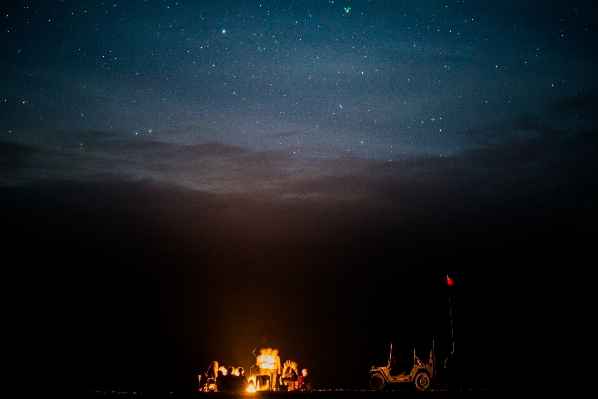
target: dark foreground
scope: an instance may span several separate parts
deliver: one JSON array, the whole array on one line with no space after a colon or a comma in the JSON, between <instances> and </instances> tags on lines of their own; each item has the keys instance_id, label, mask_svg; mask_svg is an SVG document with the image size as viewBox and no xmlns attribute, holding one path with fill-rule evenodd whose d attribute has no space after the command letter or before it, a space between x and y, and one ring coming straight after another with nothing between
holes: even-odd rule
<instances>
[{"instance_id":1,"label":"dark foreground","mask_svg":"<svg viewBox=\"0 0 598 399\"><path fill-rule=\"evenodd\" d=\"M523 393L530 394L543 392L541 389L526 390L522 389L440 389L423 392L406 390L384 391L380 392L361 390L317 390L309 392L274 392L240 393L221 392L213 393L189 393L181 394L173 393L153 394L113 392L79 393L75 394L76 397L92 397L116 395L154 397L189 398L207 399L210 398L215 399L240 398L279 399L303 397L307 397L315 399L330 399L354 397L365 399L417 398L427 397L430 398L438 397L436 398L461 397L466 396L470 397L513 396Z\"/></svg>"}]
</instances>

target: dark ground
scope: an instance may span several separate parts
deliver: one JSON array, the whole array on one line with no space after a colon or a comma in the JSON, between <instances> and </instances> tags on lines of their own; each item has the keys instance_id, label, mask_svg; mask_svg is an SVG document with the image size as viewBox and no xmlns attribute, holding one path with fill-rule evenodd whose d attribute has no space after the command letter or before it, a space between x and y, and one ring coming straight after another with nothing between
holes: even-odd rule
<instances>
[{"instance_id":1,"label":"dark ground","mask_svg":"<svg viewBox=\"0 0 598 399\"><path fill-rule=\"evenodd\" d=\"M127 195L119 196L116 190L82 188L75 184L32 190L0 189L0 227L5 263L5 313L11 390L27 389L42 395L51 391L83 392L120 390L127 392L197 394L197 375L204 372L212 360L249 369L254 359L250 350L261 345L279 348L282 358L298 359L300 366L309 368L316 388L366 389L369 366L386 364L390 342L396 355L409 355L415 347L425 360L431 341L435 338L439 362L450 350L450 325L446 281L446 272L456 281L451 293L456 349L462 360L461 384L466 393L509 392L538 385L555 353L584 359L585 329L568 329L574 320L572 302L589 295L577 273L594 254L595 232L544 239L494 243L473 249L435 240L419 240L411 235L379 233L377 225L352 232L331 222L313 230L333 238L344 232L341 244L317 240L248 235L246 241L235 241L232 233L247 226L269 227L263 213L240 202L239 214L258 214L241 224L237 218L228 223L202 219L201 208L186 205L184 194L165 191L174 200L149 211L143 205L149 196L142 186L130 188ZM311 309L302 319L273 307L274 318L255 311L264 305L256 296L257 266L266 268L275 282L276 296L291 295L295 304ZM315 395L395 395L350 391L315 393ZM213 297L228 309L219 312L203 305ZM576 339L562 332L565 328L575 332ZM199 203L203 197L195 195L189 203ZM422 394L401 391L400 396ZM200 220L199 224L183 223L187 220ZM223 238L211 232L223 230Z\"/></svg>"},{"instance_id":2,"label":"dark ground","mask_svg":"<svg viewBox=\"0 0 598 399\"><path fill-rule=\"evenodd\" d=\"M201 398L214 396L221 399L234 398L240 398L281 399L291 397L301 397L305 396L315 399L326 399L347 398L352 397L366 399L375 398L379 399L436 397L440 398L459 397L512 397L523 394L530 395L544 393L543 389L531 389L527 390L521 389L506 390L502 389L485 390L477 389L468 390L464 389L454 390L445 389L422 392L407 390L397 390L380 392L349 390L303 392L286 393L286 392L269 393L265 392L257 393L238 394L230 393L210 393L182 394L142 395L148 397L195 398L203 399ZM98 393L96 394L75 394L75 397L87 397L110 396L110 394L104 393Z\"/></svg>"}]
</instances>

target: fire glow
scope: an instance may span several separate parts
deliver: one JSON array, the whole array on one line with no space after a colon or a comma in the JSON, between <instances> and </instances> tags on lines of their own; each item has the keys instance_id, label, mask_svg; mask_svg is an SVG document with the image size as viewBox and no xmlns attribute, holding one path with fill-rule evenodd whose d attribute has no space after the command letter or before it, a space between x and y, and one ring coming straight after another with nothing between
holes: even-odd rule
<instances>
[{"instance_id":1,"label":"fire glow","mask_svg":"<svg viewBox=\"0 0 598 399\"><path fill-rule=\"evenodd\" d=\"M255 355L255 348L253 353L256 357L256 362L250 370L250 377L248 381L248 387L247 392L251 392L266 391L278 389L276 386L277 380L281 370L280 358L278 355L278 349L266 348L262 348L259 355Z\"/></svg>"},{"instance_id":2,"label":"fire glow","mask_svg":"<svg viewBox=\"0 0 598 399\"><path fill-rule=\"evenodd\" d=\"M261 354L257 357L256 362L259 365L260 369L264 369L273 370L276 368L276 359L275 357L278 351L275 349L267 348L260 350Z\"/></svg>"}]
</instances>

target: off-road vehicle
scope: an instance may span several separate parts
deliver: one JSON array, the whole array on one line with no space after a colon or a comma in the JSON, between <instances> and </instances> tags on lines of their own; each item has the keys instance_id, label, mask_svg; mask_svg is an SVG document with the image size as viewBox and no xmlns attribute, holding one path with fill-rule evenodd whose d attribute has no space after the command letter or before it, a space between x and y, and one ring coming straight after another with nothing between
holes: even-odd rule
<instances>
[{"instance_id":1,"label":"off-road vehicle","mask_svg":"<svg viewBox=\"0 0 598 399\"><path fill-rule=\"evenodd\" d=\"M417 390L424 391L429 389L432 384L436 379L436 364L434 348L434 344L432 341L432 348L429 354L429 360L427 364L423 363L417 356L414 348L413 359L413 364L409 363L396 362L395 358L392 355L392 343L390 347L390 354L387 366L372 366L370 370L370 375L369 379L370 387L374 390L384 390L396 384L413 384Z\"/></svg>"}]
</instances>

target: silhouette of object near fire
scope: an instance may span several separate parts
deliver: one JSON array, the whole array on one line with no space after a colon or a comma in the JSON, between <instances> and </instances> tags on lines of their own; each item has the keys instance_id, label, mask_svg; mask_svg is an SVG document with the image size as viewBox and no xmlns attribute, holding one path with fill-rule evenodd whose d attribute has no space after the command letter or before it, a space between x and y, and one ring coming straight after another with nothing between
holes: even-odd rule
<instances>
[{"instance_id":1,"label":"silhouette of object near fire","mask_svg":"<svg viewBox=\"0 0 598 399\"><path fill-rule=\"evenodd\" d=\"M199 385L199 392L217 392L221 391L234 392L246 392L248 384L247 379L244 375L244 371L243 367L229 367L227 368L223 366L218 367L218 361L213 361L204 375L198 375Z\"/></svg>"},{"instance_id":2,"label":"silhouette of object near fire","mask_svg":"<svg viewBox=\"0 0 598 399\"><path fill-rule=\"evenodd\" d=\"M267 348L262 348L259 355L255 354L255 348L252 353L256 359L256 363L250 368L249 377L245 377L243 367L229 367L219 366L218 361L213 361L204 375L198 375L200 392L240 392L273 391L313 390L312 384L308 380L307 369L302 370L302 376L299 375L297 363L289 359L285 361L283 369L277 349Z\"/></svg>"}]
</instances>

